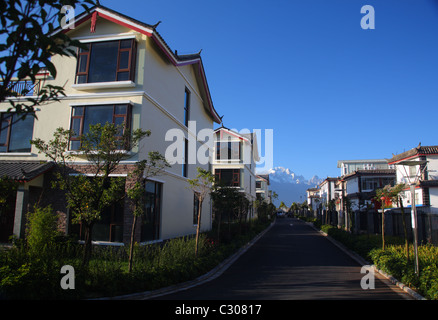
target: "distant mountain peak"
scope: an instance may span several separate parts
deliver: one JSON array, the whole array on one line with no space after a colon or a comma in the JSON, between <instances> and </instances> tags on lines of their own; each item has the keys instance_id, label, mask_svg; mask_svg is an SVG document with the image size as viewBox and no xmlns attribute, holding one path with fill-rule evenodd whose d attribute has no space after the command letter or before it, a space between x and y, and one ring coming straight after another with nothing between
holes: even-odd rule
<instances>
[{"instance_id":1,"label":"distant mountain peak","mask_svg":"<svg viewBox=\"0 0 438 320\"><path fill-rule=\"evenodd\" d=\"M268 172L270 176L270 180L283 183L291 183L298 184L313 185L318 184L323 181L316 175L313 176L310 180L306 180L304 176L300 175L298 175L293 171L288 168L286 168L279 166L280 167L275 167L269 170Z\"/></svg>"},{"instance_id":2,"label":"distant mountain peak","mask_svg":"<svg viewBox=\"0 0 438 320\"><path fill-rule=\"evenodd\" d=\"M294 202L302 202L306 200L306 190L314 187L320 184L324 180L315 175L308 180L303 176L295 173L295 172L288 168L280 167L275 167L264 173L265 174L269 174L270 185L270 189L274 191L278 194L278 198L275 202L276 205L279 205L280 201L284 201L284 202L288 207Z\"/></svg>"}]
</instances>

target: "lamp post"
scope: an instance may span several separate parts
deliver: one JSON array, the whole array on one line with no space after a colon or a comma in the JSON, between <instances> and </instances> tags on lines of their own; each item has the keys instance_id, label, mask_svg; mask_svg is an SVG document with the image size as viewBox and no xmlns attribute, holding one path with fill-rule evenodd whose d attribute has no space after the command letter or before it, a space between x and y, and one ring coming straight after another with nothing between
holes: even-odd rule
<instances>
[{"instance_id":1,"label":"lamp post","mask_svg":"<svg viewBox=\"0 0 438 320\"><path fill-rule=\"evenodd\" d=\"M426 169L428 161L424 160L416 160L418 161L410 160L404 160L396 164L398 165L402 165L408 179L408 182L410 186L411 198L411 217L413 233L414 241L415 265L415 273L418 277L419 273L419 268L418 245L418 236L417 213L415 197L415 188L419 182L420 179ZM405 166L410 167L414 167L419 166L419 170L416 170L416 174L414 176L408 175Z\"/></svg>"}]
</instances>

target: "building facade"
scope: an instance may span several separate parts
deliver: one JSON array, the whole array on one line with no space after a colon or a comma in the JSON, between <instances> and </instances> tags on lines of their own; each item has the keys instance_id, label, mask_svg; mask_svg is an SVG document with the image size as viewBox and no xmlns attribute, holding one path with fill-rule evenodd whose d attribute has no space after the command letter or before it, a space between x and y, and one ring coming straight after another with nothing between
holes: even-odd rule
<instances>
[{"instance_id":1,"label":"building facade","mask_svg":"<svg viewBox=\"0 0 438 320\"><path fill-rule=\"evenodd\" d=\"M269 188L270 182L269 178L269 174L260 174L256 176L256 196L257 200L265 201L267 204L271 203L271 194Z\"/></svg>"},{"instance_id":2,"label":"building facade","mask_svg":"<svg viewBox=\"0 0 438 320\"><path fill-rule=\"evenodd\" d=\"M0 171L7 171L8 166L19 172L24 171L23 177L11 177L19 183L14 212L12 233L19 237L23 237L24 218L33 198L42 192L46 195L56 194L50 188L50 164L41 168L38 164L50 162L28 142L37 138L47 141L51 140L56 129L60 127L73 130L76 134L70 139L69 150L75 157L73 165L80 172L86 174L90 164L76 151L80 146L79 136L87 132L90 124L103 123L124 124L126 130L142 129L151 131L151 136L143 139L137 149L125 150L131 155L129 159L122 162L114 175L128 177L136 162L147 158L150 151L158 151L164 156L170 147L174 147L177 160L162 174L147 181L145 191L148 196L147 214L138 225L137 242L158 241L195 233L194 214L196 203L193 192L187 188L187 179L196 177L198 166L208 169L208 164L188 163L188 155L195 153L205 142L197 140L197 133L189 128L189 121L196 123L196 131L213 128L214 123L221 123L221 119L214 108L200 54L179 55L171 50L156 29L157 25L149 25L102 6L97 6L73 19L76 27L57 31L66 33L70 38L79 40L87 47L77 51L78 58L53 56L52 61L58 71L55 79L48 73L42 76L47 84L64 86L66 96L59 101L40 106L36 111L37 120L28 116L25 121L7 126L14 118L6 113L10 105L6 102L0 105L2 124L0 136ZM95 241L106 243L127 243L129 237L132 214L126 204L105 214L95 228ZM64 217L66 233L77 227L70 224L71 218L64 201L52 201L56 211ZM203 231L211 227L211 203L208 198L204 203L202 221ZM180 141L169 132L179 132L184 138ZM189 137L195 143L187 144Z\"/></svg>"},{"instance_id":3,"label":"building facade","mask_svg":"<svg viewBox=\"0 0 438 320\"><path fill-rule=\"evenodd\" d=\"M250 203L248 217L254 217L255 215L253 204L257 197L256 184L257 177L256 172L256 164L259 160L257 141L256 135L252 133L239 133L222 126L215 130L214 139L214 157L212 160L212 171L218 181L225 186L234 187L244 194Z\"/></svg>"},{"instance_id":4,"label":"building facade","mask_svg":"<svg viewBox=\"0 0 438 320\"><path fill-rule=\"evenodd\" d=\"M423 146L419 146L397 155L388 160L388 163L396 167L396 177L397 183L406 183L406 188L402 198L404 207L412 207L411 198L410 184L415 182L415 198L416 206L429 208L430 212L438 213L438 146Z\"/></svg>"},{"instance_id":5,"label":"building facade","mask_svg":"<svg viewBox=\"0 0 438 320\"><path fill-rule=\"evenodd\" d=\"M339 160L337 163L337 167L341 169L341 176L347 175L354 172L358 170L373 170L386 169L390 169L390 165L388 163L386 159L360 159L358 160Z\"/></svg>"}]
</instances>

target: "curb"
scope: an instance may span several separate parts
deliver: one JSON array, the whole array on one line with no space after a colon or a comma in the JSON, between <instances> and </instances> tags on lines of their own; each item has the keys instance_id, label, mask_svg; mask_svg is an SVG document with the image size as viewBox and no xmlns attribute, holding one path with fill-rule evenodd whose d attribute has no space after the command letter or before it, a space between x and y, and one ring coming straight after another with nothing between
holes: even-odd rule
<instances>
[{"instance_id":1,"label":"curb","mask_svg":"<svg viewBox=\"0 0 438 320\"><path fill-rule=\"evenodd\" d=\"M271 229L275 222L274 221L264 230L257 235L252 240L242 247L235 253L226 259L206 274L200 276L196 279L178 284L155 290L119 296L98 298L91 300L147 300L189 289L211 281L215 279L221 275L242 255L266 233Z\"/></svg>"},{"instance_id":2,"label":"curb","mask_svg":"<svg viewBox=\"0 0 438 320\"><path fill-rule=\"evenodd\" d=\"M352 251L346 247L341 243L331 237L326 233L319 229L315 227L313 223L309 222L304 222L327 238L330 241L339 248L361 265L370 265L376 271L388 280L393 284L397 286L405 292L407 293L413 298L417 300L428 300L422 296L412 289L399 281L391 275L388 274L383 271L378 269L374 264L372 264L362 257L356 253Z\"/></svg>"}]
</instances>

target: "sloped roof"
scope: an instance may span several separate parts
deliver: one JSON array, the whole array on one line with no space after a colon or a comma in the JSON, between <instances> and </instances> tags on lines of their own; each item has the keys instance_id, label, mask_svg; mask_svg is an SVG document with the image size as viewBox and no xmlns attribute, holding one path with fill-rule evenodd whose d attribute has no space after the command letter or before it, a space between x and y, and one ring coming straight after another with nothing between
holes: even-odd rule
<instances>
[{"instance_id":1,"label":"sloped roof","mask_svg":"<svg viewBox=\"0 0 438 320\"><path fill-rule=\"evenodd\" d=\"M213 105L200 52L198 53L182 55L178 55L176 51L172 51L170 47L156 29L159 23L153 25L147 24L101 5L97 5L84 12L73 19L75 28L85 22L96 16L129 28L147 36L153 39L154 41L164 54L174 66L194 65L198 63L198 73L200 77L200 85L206 96L208 110L214 122L220 124L222 121L219 115ZM71 30L66 26L63 30L60 26L53 34L63 32L67 33Z\"/></svg>"},{"instance_id":2,"label":"sloped roof","mask_svg":"<svg viewBox=\"0 0 438 320\"><path fill-rule=\"evenodd\" d=\"M0 177L7 177L18 182L29 182L51 169L55 165L51 162L31 161L0 161Z\"/></svg>"},{"instance_id":3,"label":"sloped roof","mask_svg":"<svg viewBox=\"0 0 438 320\"><path fill-rule=\"evenodd\" d=\"M373 169L371 170L357 170L348 174L342 177L344 178L341 179L347 179L354 176L377 176L381 175L383 176L390 175L394 175L395 177L396 171L395 169Z\"/></svg>"},{"instance_id":4,"label":"sloped roof","mask_svg":"<svg viewBox=\"0 0 438 320\"><path fill-rule=\"evenodd\" d=\"M429 155L438 154L438 146L422 146L420 145L407 151L397 155L393 155L393 157L392 158L387 160L389 164L392 164L400 161L406 159L418 156L425 155Z\"/></svg>"},{"instance_id":5,"label":"sloped roof","mask_svg":"<svg viewBox=\"0 0 438 320\"><path fill-rule=\"evenodd\" d=\"M268 182L268 186L270 183L269 174L258 174L257 177L265 180Z\"/></svg>"}]
</instances>

